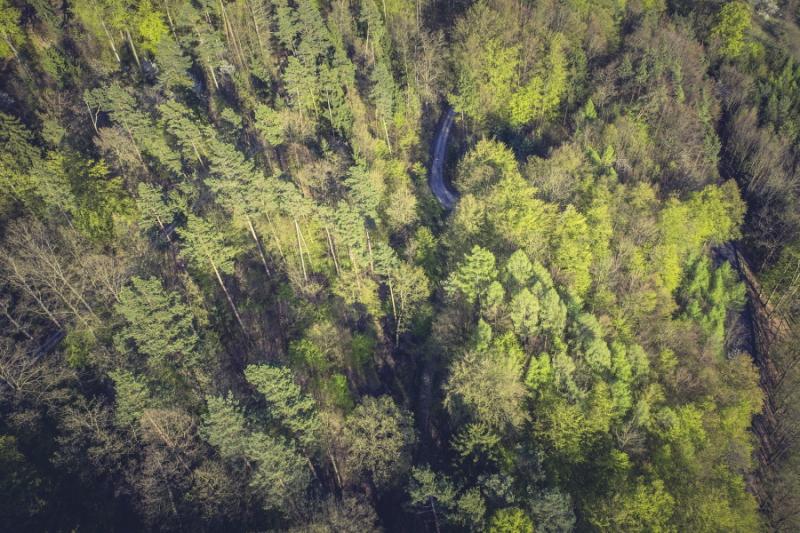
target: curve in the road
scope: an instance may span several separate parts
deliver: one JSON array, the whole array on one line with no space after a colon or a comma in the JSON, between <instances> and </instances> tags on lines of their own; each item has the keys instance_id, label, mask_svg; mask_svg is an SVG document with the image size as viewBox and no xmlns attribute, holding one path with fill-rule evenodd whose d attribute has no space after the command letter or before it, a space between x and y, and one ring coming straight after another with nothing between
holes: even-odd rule
<instances>
[{"instance_id":1,"label":"curve in the road","mask_svg":"<svg viewBox=\"0 0 800 533\"><path fill-rule=\"evenodd\" d=\"M447 142L453 122L455 114L454 110L448 107L445 116L440 125L434 140L431 168L429 182L432 191L441 205L446 209L451 209L455 204L458 198L457 193L451 190L445 182L443 169L446 155Z\"/></svg>"}]
</instances>

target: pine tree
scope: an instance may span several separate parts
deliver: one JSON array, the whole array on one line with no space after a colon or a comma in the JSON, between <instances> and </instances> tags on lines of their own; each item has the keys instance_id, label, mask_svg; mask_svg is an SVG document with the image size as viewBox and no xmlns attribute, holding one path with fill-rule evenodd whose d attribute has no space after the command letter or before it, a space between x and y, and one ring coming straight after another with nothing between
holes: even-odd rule
<instances>
[{"instance_id":1,"label":"pine tree","mask_svg":"<svg viewBox=\"0 0 800 533\"><path fill-rule=\"evenodd\" d=\"M178 293L165 290L160 280L155 278L145 279L134 277L131 281L131 285L122 289L119 296L120 301L114 308L127 322L118 335L116 340L123 346L130 341L138 352L148 357L148 364L155 369L166 369L187 366L191 367L191 360L194 355L199 341L193 326L193 317L188 306L183 303Z\"/></svg>"},{"instance_id":2,"label":"pine tree","mask_svg":"<svg viewBox=\"0 0 800 533\"><path fill-rule=\"evenodd\" d=\"M135 428L138 424L141 416L151 403L150 396L147 386L138 379L130 372L123 370L116 370L109 374L114 383L115 393L115 421L118 426L125 428Z\"/></svg>"},{"instance_id":3,"label":"pine tree","mask_svg":"<svg viewBox=\"0 0 800 533\"><path fill-rule=\"evenodd\" d=\"M207 411L202 418L201 434L206 441L217 450L222 458L226 460L232 460L244 458L247 447L247 436L245 415L234 398L230 394L225 397L206 397Z\"/></svg>"},{"instance_id":4,"label":"pine tree","mask_svg":"<svg viewBox=\"0 0 800 533\"><path fill-rule=\"evenodd\" d=\"M372 76L373 88L370 95L376 107L377 118L382 124L387 144L391 152L391 145L388 132L387 121L392 119L394 112L394 105L396 88L391 72L383 60L376 63Z\"/></svg>"},{"instance_id":5,"label":"pine tree","mask_svg":"<svg viewBox=\"0 0 800 533\"><path fill-rule=\"evenodd\" d=\"M444 287L450 296L459 294L465 299L467 303L472 304L484 294L493 280L497 277L498 272L495 266L495 257L490 251L476 245L458 266L457 270L450 275Z\"/></svg>"},{"instance_id":6,"label":"pine tree","mask_svg":"<svg viewBox=\"0 0 800 533\"><path fill-rule=\"evenodd\" d=\"M149 229L155 223L168 240L171 240L167 227L172 223L173 219L178 212L178 208L172 202L164 198L162 191L157 187L140 181L137 190L138 194L137 201L137 206L141 219L143 229Z\"/></svg>"},{"instance_id":7,"label":"pine tree","mask_svg":"<svg viewBox=\"0 0 800 533\"><path fill-rule=\"evenodd\" d=\"M320 423L316 413L316 406L313 399L303 394L300 388L295 382L291 371L287 368L272 367L265 365L250 365L245 370L246 379L260 393L265 397L269 406L270 416L274 418L289 430L292 435L306 449L313 448L317 442Z\"/></svg>"}]
</instances>

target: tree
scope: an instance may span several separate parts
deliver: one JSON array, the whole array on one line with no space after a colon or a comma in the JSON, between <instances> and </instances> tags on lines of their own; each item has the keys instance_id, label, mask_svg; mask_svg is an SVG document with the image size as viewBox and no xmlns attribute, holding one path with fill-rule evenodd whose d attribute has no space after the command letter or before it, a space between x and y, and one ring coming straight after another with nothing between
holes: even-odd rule
<instances>
[{"instance_id":1,"label":"tree","mask_svg":"<svg viewBox=\"0 0 800 533\"><path fill-rule=\"evenodd\" d=\"M415 440L412 418L410 414L399 408L389 396L382 396L378 398L367 397L346 419L342 434L344 459L343 463L352 478L366 476L380 488L394 485L409 467L410 449Z\"/></svg>"},{"instance_id":2,"label":"tree","mask_svg":"<svg viewBox=\"0 0 800 533\"><path fill-rule=\"evenodd\" d=\"M558 109L562 96L566 90L567 72L567 62L563 50L563 37L557 34L551 41L547 59L541 69L540 73L535 74L521 89L514 94L510 102L511 110L511 123L517 126L522 126L536 120L540 121L549 117Z\"/></svg>"},{"instance_id":3,"label":"tree","mask_svg":"<svg viewBox=\"0 0 800 533\"><path fill-rule=\"evenodd\" d=\"M237 401L230 395L226 397L207 397L207 412L203 417L203 426L200 433L206 441L214 447L225 461L247 465L245 472L249 473L248 484L255 490L265 509L282 511L286 513L298 505L310 481L310 474L307 461L295 448L291 442L279 437L275 437L261 431L253 431L248 429L249 424Z\"/></svg>"},{"instance_id":4,"label":"tree","mask_svg":"<svg viewBox=\"0 0 800 533\"><path fill-rule=\"evenodd\" d=\"M290 369L260 365L250 365L245 370L245 376L248 382L252 385L265 397L270 408L270 415L284 425L303 447L310 448L317 443L320 422L317 416L315 403L313 399L303 394L299 386L294 382L294 378Z\"/></svg>"},{"instance_id":5,"label":"tree","mask_svg":"<svg viewBox=\"0 0 800 533\"><path fill-rule=\"evenodd\" d=\"M167 227L172 223L173 219L178 212L178 208L171 202L165 199L161 190L154 186L141 182L138 187L137 207L145 229L151 228L154 221L162 233L169 240L171 240Z\"/></svg>"},{"instance_id":6,"label":"tree","mask_svg":"<svg viewBox=\"0 0 800 533\"><path fill-rule=\"evenodd\" d=\"M215 448L223 459L228 460L244 457L247 443L246 419L236 400L230 394L225 397L206 397L207 411L202 418L203 423L200 431L205 441Z\"/></svg>"},{"instance_id":7,"label":"tree","mask_svg":"<svg viewBox=\"0 0 800 533\"><path fill-rule=\"evenodd\" d=\"M107 87L95 89L88 91L84 94L84 100L91 110L108 112L112 120L120 126L130 139L142 164L145 164L142 153L147 154L167 169L177 174L182 170L180 159L176 153L169 147L161 130L155 127L154 122L149 115L141 111L138 103L133 95L123 87L117 84L112 84Z\"/></svg>"},{"instance_id":8,"label":"tree","mask_svg":"<svg viewBox=\"0 0 800 533\"><path fill-rule=\"evenodd\" d=\"M249 483L263 498L265 508L281 510L285 512L303 502L303 496L310 482L311 475L306 459L296 451L294 447L276 438L271 437L264 433L259 432L251 434L247 440L245 453L249 461L253 462L256 466Z\"/></svg>"},{"instance_id":9,"label":"tree","mask_svg":"<svg viewBox=\"0 0 800 533\"><path fill-rule=\"evenodd\" d=\"M135 428L139 423L140 418L151 403L149 390L146 385L139 380L130 372L122 370L117 370L110 374L115 386L115 421L120 427L127 428Z\"/></svg>"},{"instance_id":10,"label":"tree","mask_svg":"<svg viewBox=\"0 0 800 533\"><path fill-rule=\"evenodd\" d=\"M530 518L520 508L505 508L497 511L491 518L488 531L492 533L534 533L534 525Z\"/></svg>"},{"instance_id":11,"label":"tree","mask_svg":"<svg viewBox=\"0 0 800 533\"><path fill-rule=\"evenodd\" d=\"M173 291L166 291L160 280L154 278L144 279L133 277L131 281L131 285L122 289L119 302L115 307L115 311L123 317L127 323L118 334L116 339L121 350L125 349L126 343L130 342L138 352L148 357L148 366L161 372L188 367L188 370L194 370L195 363L191 361L195 354L199 340L193 325L193 317L188 306L183 303L178 293Z\"/></svg>"},{"instance_id":12,"label":"tree","mask_svg":"<svg viewBox=\"0 0 800 533\"><path fill-rule=\"evenodd\" d=\"M3 37L0 41L0 59L7 59L13 55L17 60L20 60L18 48L24 42L24 36L20 26L20 11L14 7L8 4L8 0L2 0L0 3L0 37Z\"/></svg>"},{"instance_id":13,"label":"tree","mask_svg":"<svg viewBox=\"0 0 800 533\"><path fill-rule=\"evenodd\" d=\"M719 54L725 59L734 60L744 55L747 51L752 50L752 44L747 44L746 33L750 28L751 23L752 9L748 3L740 1L733 1L722 6L717 23L711 30L711 37L719 41Z\"/></svg>"},{"instance_id":14,"label":"tree","mask_svg":"<svg viewBox=\"0 0 800 533\"><path fill-rule=\"evenodd\" d=\"M362 533L366 531L380 531L377 514L367 501L356 495L345 495L340 502L336 497L331 496L321 502L308 522L295 528L290 529L291 533L309 532L316 533Z\"/></svg>"},{"instance_id":15,"label":"tree","mask_svg":"<svg viewBox=\"0 0 800 533\"><path fill-rule=\"evenodd\" d=\"M584 296L591 284L590 268L592 264L591 242L589 238L590 233L585 217L576 211L573 206L568 206L560 215L557 223L554 238L555 255L553 265L562 281L567 286L579 297Z\"/></svg>"},{"instance_id":16,"label":"tree","mask_svg":"<svg viewBox=\"0 0 800 533\"><path fill-rule=\"evenodd\" d=\"M413 266L403 261L397 261L396 265L389 274L388 283L392 305L393 314L395 318L395 344L399 344L399 337L401 333L408 330L411 319L415 313L430 295L429 281L424 272L420 267Z\"/></svg>"},{"instance_id":17,"label":"tree","mask_svg":"<svg viewBox=\"0 0 800 533\"><path fill-rule=\"evenodd\" d=\"M649 531L670 531L675 529L670 525L670 518L675 509L675 502L672 496L665 490L663 481L657 479L651 483L639 478L634 485L624 493L617 493L604 505L608 506L600 513L590 515L590 523L602 530L625 531L640 531L643 527Z\"/></svg>"},{"instance_id":18,"label":"tree","mask_svg":"<svg viewBox=\"0 0 800 533\"><path fill-rule=\"evenodd\" d=\"M408 492L411 504L421 508L426 512L430 510L437 532L440 531L440 516L443 518L448 516L456 502L456 490L452 483L447 477L437 474L429 468L422 468L414 467L411 471Z\"/></svg>"},{"instance_id":19,"label":"tree","mask_svg":"<svg viewBox=\"0 0 800 533\"><path fill-rule=\"evenodd\" d=\"M523 339L527 339L533 336L538 332L539 327L539 312L540 304L538 299L534 297L529 290L525 288L515 295L510 303L509 312L509 316L513 324L515 332Z\"/></svg>"},{"instance_id":20,"label":"tree","mask_svg":"<svg viewBox=\"0 0 800 533\"><path fill-rule=\"evenodd\" d=\"M371 92L371 98L375 104L378 117L382 124L387 144L391 152L391 144L388 131L387 121L393 117L394 113L394 104L396 88L391 72L383 61L378 61L375 66L372 75L373 88Z\"/></svg>"},{"instance_id":21,"label":"tree","mask_svg":"<svg viewBox=\"0 0 800 533\"><path fill-rule=\"evenodd\" d=\"M180 46L171 36L162 34L156 39L150 38L147 47L154 46L153 52L159 69L159 82L169 90L173 90L192 87L193 81L188 72L192 65L191 59L184 54Z\"/></svg>"},{"instance_id":22,"label":"tree","mask_svg":"<svg viewBox=\"0 0 800 533\"><path fill-rule=\"evenodd\" d=\"M502 337L493 341L491 346L484 352L470 350L452 364L450 375L445 386L445 407L454 415L467 416L470 420L484 424L500 432L510 428L519 428L527 418L523 405L526 392L525 387L521 380L524 358L522 351L513 338Z\"/></svg>"},{"instance_id":23,"label":"tree","mask_svg":"<svg viewBox=\"0 0 800 533\"><path fill-rule=\"evenodd\" d=\"M475 244L470 252L459 265L457 269L450 274L445 285L446 292L451 296L460 295L468 304L472 305L484 295L492 281L497 277L498 272L495 266L495 256L489 251Z\"/></svg>"},{"instance_id":24,"label":"tree","mask_svg":"<svg viewBox=\"0 0 800 533\"><path fill-rule=\"evenodd\" d=\"M280 112L267 105L262 104L258 104L255 109L255 127L264 137L267 142L275 148L283 144L286 138L286 121Z\"/></svg>"}]
</instances>

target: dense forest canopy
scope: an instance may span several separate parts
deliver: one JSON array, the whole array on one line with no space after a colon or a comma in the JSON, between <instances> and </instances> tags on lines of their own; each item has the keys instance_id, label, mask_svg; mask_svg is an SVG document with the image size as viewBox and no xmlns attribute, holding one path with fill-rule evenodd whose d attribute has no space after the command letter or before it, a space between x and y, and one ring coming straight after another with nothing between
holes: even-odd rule
<instances>
[{"instance_id":1,"label":"dense forest canopy","mask_svg":"<svg viewBox=\"0 0 800 533\"><path fill-rule=\"evenodd\" d=\"M0 522L10 531L431 531L550 532L573 531L797 531L800 527L800 364L800 58L800 4L795 0L65 0L0 0ZM428 183L438 146L454 205L442 204Z\"/></svg>"}]
</instances>

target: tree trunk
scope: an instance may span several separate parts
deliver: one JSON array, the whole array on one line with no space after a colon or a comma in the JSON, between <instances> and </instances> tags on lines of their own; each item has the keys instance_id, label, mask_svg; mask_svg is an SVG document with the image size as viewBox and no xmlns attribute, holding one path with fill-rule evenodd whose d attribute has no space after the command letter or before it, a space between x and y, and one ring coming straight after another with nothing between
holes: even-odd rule
<instances>
[{"instance_id":1,"label":"tree trunk","mask_svg":"<svg viewBox=\"0 0 800 533\"><path fill-rule=\"evenodd\" d=\"M276 230L269 214L270 213L266 213L267 220L270 227L271 233L278 249L280 255L284 262L287 263L285 254L284 253L279 239L278 239Z\"/></svg>"},{"instance_id":2,"label":"tree trunk","mask_svg":"<svg viewBox=\"0 0 800 533\"><path fill-rule=\"evenodd\" d=\"M130 33L128 29L126 27L125 32L127 36L128 42L138 67L141 69L141 63L138 56L135 45L134 44Z\"/></svg>"},{"instance_id":3,"label":"tree trunk","mask_svg":"<svg viewBox=\"0 0 800 533\"><path fill-rule=\"evenodd\" d=\"M224 283L220 273L216 265L210 255L208 258L213 269L219 284L223 290L234 315L243 333L247 336L247 332L244 325L237 308L236 307L228 290Z\"/></svg>"},{"instance_id":4,"label":"tree trunk","mask_svg":"<svg viewBox=\"0 0 800 533\"><path fill-rule=\"evenodd\" d=\"M246 219L251 235L257 246L258 251L267 276L271 276L267 263L262 245L258 237L251 221L250 217L246 215Z\"/></svg>"},{"instance_id":5,"label":"tree trunk","mask_svg":"<svg viewBox=\"0 0 800 533\"><path fill-rule=\"evenodd\" d=\"M369 236L369 232L365 227L366 238L368 247L368 251L370 260L370 272L374 274L374 265L372 249L370 235Z\"/></svg>"},{"instance_id":6,"label":"tree trunk","mask_svg":"<svg viewBox=\"0 0 800 533\"><path fill-rule=\"evenodd\" d=\"M303 257L303 253L300 236L300 231L299 226L296 219L293 219L296 231L296 234L298 250L299 255L304 279L305 282L308 282L308 278L306 269L305 265L305 261Z\"/></svg>"},{"instance_id":7,"label":"tree trunk","mask_svg":"<svg viewBox=\"0 0 800 533\"><path fill-rule=\"evenodd\" d=\"M143 157L133 136L132 132L125 121L121 120L123 126L128 134L129 137L136 152L138 158L140 162L143 166L146 166Z\"/></svg>"},{"instance_id":8,"label":"tree trunk","mask_svg":"<svg viewBox=\"0 0 800 533\"><path fill-rule=\"evenodd\" d=\"M90 114L90 117L95 131L99 136L99 132L97 126L97 114L93 113L88 101L84 98L84 101Z\"/></svg>"},{"instance_id":9,"label":"tree trunk","mask_svg":"<svg viewBox=\"0 0 800 533\"><path fill-rule=\"evenodd\" d=\"M327 226L325 226L325 230L329 246L334 263L337 275L340 275L340 270L333 241Z\"/></svg>"},{"instance_id":10,"label":"tree trunk","mask_svg":"<svg viewBox=\"0 0 800 533\"><path fill-rule=\"evenodd\" d=\"M385 118L381 119L383 126L387 143L387 146L391 155L392 149L389 137L388 130L386 123Z\"/></svg>"},{"instance_id":11,"label":"tree trunk","mask_svg":"<svg viewBox=\"0 0 800 533\"><path fill-rule=\"evenodd\" d=\"M391 281L389 281L388 285L392 306L394 316L396 325L395 332L395 347L399 346L400 322L400 318L399 318L394 295L393 289Z\"/></svg>"},{"instance_id":12,"label":"tree trunk","mask_svg":"<svg viewBox=\"0 0 800 533\"><path fill-rule=\"evenodd\" d=\"M112 37L106 26L105 22L101 19L101 24L108 39L113 52L118 63L121 63L121 59L118 53Z\"/></svg>"},{"instance_id":13,"label":"tree trunk","mask_svg":"<svg viewBox=\"0 0 800 533\"><path fill-rule=\"evenodd\" d=\"M440 528L439 524L438 515L436 511L435 505L433 497L429 497L429 499L431 506L432 512L434 517L434 521L436 530L437 533L440 533Z\"/></svg>"}]
</instances>

